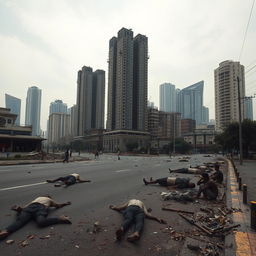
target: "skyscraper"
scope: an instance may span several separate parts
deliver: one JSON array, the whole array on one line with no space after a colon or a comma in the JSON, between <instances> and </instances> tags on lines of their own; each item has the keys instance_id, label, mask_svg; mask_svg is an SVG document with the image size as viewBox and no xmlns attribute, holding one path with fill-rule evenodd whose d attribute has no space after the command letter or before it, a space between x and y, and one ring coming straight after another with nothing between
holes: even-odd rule
<instances>
[{"instance_id":1,"label":"skyscraper","mask_svg":"<svg viewBox=\"0 0 256 256\"><path fill-rule=\"evenodd\" d=\"M109 65L108 88L108 104L107 127L108 130L136 130L145 131L147 128L147 120L146 116L147 110L147 93L148 71L148 41L146 36L139 34L134 38L132 30L123 28L118 33L118 37L113 37L109 43Z\"/></svg>"},{"instance_id":2,"label":"skyscraper","mask_svg":"<svg viewBox=\"0 0 256 256\"><path fill-rule=\"evenodd\" d=\"M230 123L239 120L238 92L238 88L240 91L240 97L243 98L245 95L245 87L244 70L244 66L237 62L232 61L228 60L220 63L218 68L216 68L214 72L215 88L215 107L216 125L216 129L221 130ZM243 100L241 100L241 113L242 121L244 118L244 105ZM238 78L239 80L239 88L238 85Z\"/></svg>"},{"instance_id":3,"label":"skyscraper","mask_svg":"<svg viewBox=\"0 0 256 256\"><path fill-rule=\"evenodd\" d=\"M180 107L180 111L183 119L192 119L196 121L196 125L200 124L202 123L203 95L204 81L199 81L201 82L196 83L181 90L179 94Z\"/></svg>"},{"instance_id":4,"label":"skyscraper","mask_svg":"<svg viewBox=\"0 0 256 256\"><path fill-rule=\"evenodd\" d=\"M32 125L32 135L39 136L40 134L40 124L41 104L41 89L35 86L28 88L26 102L26 107L25 124L28 125Z\"/></svg>"},{"instance_id":5,"label":"skyscraper","mask_svg":"<svg viewBox=\"0 0 256 256\"><path fill-rule=\"evenodd\" d=\"M95 129L104 129L104 125L105 107L105 71L101 70L96 70L93 74L93 79L92 98L92 128Z\"/></svg>"},{"instance_id":6,"label":"skyscraper","mask_svg":"<svg viewBox=\"0 0 256 256\"><path fill-rule=\"evenodd\" d=\"M71 136L77 136L77 107L78 106L74 105L70 108L70 118L71 128L70 126L71 131L70 132Z\"/></svg>"},{"instance_id":7,"label":"skyscraper","mask_svg":"<svg viewBox=\"0 0 256 256\"><path fill-rule=\"evenodd\" d=\"M253 103L252 98L249 97L245 97L244 101L245 107L245 118L248 119L253 120Z\"/></svg>"},{"instance_id":8,"label":"skyscraper","mask_svg":"<svg viewBox=\"0 0 256 256\"><path fill-rule=\"evenodd\" d=\"M160 111L169 112L176 112L176 92L175 85L174 85L170 83L163 83L165 84L161 84L159 89L160 91L159 96L160 94L160 101L159 99L160 105Z\"/></svg>"},{"instance_id":9,"label":"skyscraper","mask_svg":"<svg viewBox=\"0 0 256 256\"><path fill-rule=\"evenodd\" d=\"M17 117L15 123L16 125L20 125L20 113L21 105L21 101L20 99L15 97L8 94L5 94L5 102L6 108L7 108L11 109L11 113L13 113L17 115Z\"/></svg>"},{"instance_id":10,"label":"skyscraper","mask_svg":"<svg viewBox=\"0 0 256 256\"><path fill-rule=\"evenodd\" d=\"M104 116L105 94L105 71L101 70L92 71L92 68L84 66L78 73L77 88L77 105L76 103L77 109L77 135L82 137L86 133L93 129L104 129Z\"/></svg>"},{"instance_id":11,"label":"skyscraper","mask_svg":"<svg viewBox=\"0 0 256 256\"><path fill-rule=\"evenodd\" d=\"M63 103L63 101L61 100L55 100L55 101L50 103L49 114L49 115L53 113L67 113L67 104Z\"/></svg>"},{"instance_id":12,"label":"skyscraper","mask_svg":"<svg viewBox=\"0 0 256 256\"><path fill-rule=\"evenodd\" d=\"M202 124L208 124L209 122L209 108L204 106L203 105L202 112Z\"/></svg>"},{"instance_id":13,"label":"skyscraper","mask_svg":"<svg viewBox=\"0 0 256 256\"><path fill-rule=\"evenodd\" d=\"M60 142L60 139L66 136L70 135L70 115L65 113L53 113L49 115L49 120L48 127L49 125L48 132L48 142L49 144L58 143Z\"/></svg>"}]
</instances>

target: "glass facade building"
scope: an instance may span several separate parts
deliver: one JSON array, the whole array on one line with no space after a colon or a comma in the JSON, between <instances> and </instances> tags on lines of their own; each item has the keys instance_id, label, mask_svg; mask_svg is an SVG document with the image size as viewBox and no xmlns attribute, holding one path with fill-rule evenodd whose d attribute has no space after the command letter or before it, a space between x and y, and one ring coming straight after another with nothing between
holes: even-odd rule
<instances>
[{"instance_id":1,"label":"glass facade building","mask_svg":"<svg viewBox=\"0 0 256 256\"><path fill-rule=\"evenodd\" d=\"M15 121L15 125L20 125L20 115L21 105L21 101L20 99L15 97L8 94L5 94L5 100L6 108L8 108L12 111L10 112L17 115L17 117Z\"/></svg>"}]
</instances>

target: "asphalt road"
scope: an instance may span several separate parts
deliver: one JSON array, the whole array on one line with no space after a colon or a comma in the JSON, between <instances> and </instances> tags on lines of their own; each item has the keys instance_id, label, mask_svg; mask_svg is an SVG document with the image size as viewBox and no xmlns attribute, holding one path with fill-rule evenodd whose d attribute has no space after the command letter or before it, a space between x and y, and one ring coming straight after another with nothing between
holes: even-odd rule
<instances>
[{"instance_id":1,"label":"asphalt road","mask_svg":"<svg viewBox=\"0 0 256 256\"><path fill-rule=\"evenodd\" d=\"M41 229L37 227L35 223L31 222L7 238L15 240L13 244L7 245L4 240L0 242L1 255L65 255L134 255L178 255L179 242L175 245L167 239L163 240L165 235L160 232L165 226L149 220L146 221L144 233L140 242L134 245L124 241L117 244L114 240L114 232L121 222L122 218L120 214L107 208L109 204L119 204L133 198L144 200L147 206L153 209L152 214L165 218L170 223L178 228L183 229L182 224L175 219L176 215L160 211L163 202L160 199L159 192L165 190L157 186L145 186L142 181L143 177L152 177L157 178L169 176L168 168L190 167L189 165L201 164L205 161L210 161L214 158L208 158L198 155L193 156L188 163L178 162L178 156L170 161L169 156L144 157L122 156L119 162L116 155L103 155L97 160L80 162L30 165L0 166L0 229L6 227L15 217L15 213L9 210L12 205L24 205L39 196L49 194L58 202L72 201L72 205L54 211L50 215L59 215L64 214L71 217L73 225L58 225ZM72 173L79 173L81 178L90 179L91 183L76 184L67 188L53 186L53 184L44 183L45 180L67 175ZM28 235L35 235L35 239L29 240L29 245L25 247L19 245L20 241L25 240ZM92 233L94 221L99 221L102 228L99 233ZM46 236L48 239L39 239Z\"/></svg>"}]
</instances>

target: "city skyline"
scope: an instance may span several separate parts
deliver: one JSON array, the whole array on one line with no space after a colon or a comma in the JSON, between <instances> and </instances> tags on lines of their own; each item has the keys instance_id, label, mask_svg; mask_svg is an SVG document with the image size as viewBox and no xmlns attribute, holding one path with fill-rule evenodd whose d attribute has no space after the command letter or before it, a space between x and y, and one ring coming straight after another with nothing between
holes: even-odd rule
<instances>
[{"instance_id":1,"label":"city skyline","mask_svg":"<svg viewBox=\"0 0 256 256\"><path fill-rule=\"evenodd\" d=\"M149 100L159 106L158 85L166 81L171 81L180 89L201 79L205 81L205 106L209 107L211 120L215 118L214 109L214 81L213 70L220 62L231 59L235 61L239 60L242 43L251 4L251 2L234 1L200 2L200 8L189 1L164 1L161 6L151 1L140 1L127 4L114 1L103 3L100 10L95 6L85 1L77 1L76 5L66 2L43 3L39 6L32 1L26 1L21 4L19 1L6 1L0 3L0 9L2 22L0 26L0 53L2 65L0 82L3 86L0 102L4 103L4 94L18 95L24 103L26 96L26 89L29 84L36 84L42 89L44 96L42 103L42 129L45 130L48 117L48 106L55 99L56 95L70 106L76 103L76 70L83 65L91 65L107 71L108 53L107 42L112 35L122 27L132 28L135 34L141 31L149 38L149 61L148 90ZM255 24L256 16L254 10L240 61L248 71L256 60L256 54L253 50L256 43ZM246 74L246 95L250 96L255 93L255 82L256 74L254 69ZM132 9L144 9L145 5L147 10L138 16L132 13ZM21 116L21 123L24 123L25 104L22 103ZM93 16L97 13L97 23ZM45 12L51 5L51 11ZM253 99L254 111L255 112L255 100ZM86 28L86 33L80 32ZM221 3L222 9L217 8ZM64 26L66 30L59 30ZM228 44L229 41L236 44ZM115 8L111 3L115 3Z\"/></svg>"}]
</instances>

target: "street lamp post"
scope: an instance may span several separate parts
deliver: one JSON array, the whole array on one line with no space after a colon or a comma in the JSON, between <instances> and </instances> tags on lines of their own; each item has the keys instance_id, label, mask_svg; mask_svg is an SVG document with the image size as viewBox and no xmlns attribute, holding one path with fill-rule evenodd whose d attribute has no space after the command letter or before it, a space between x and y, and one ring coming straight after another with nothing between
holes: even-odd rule
<instances>
[{"instance_id":1,"label":"street lamp post","mask_svg":"<svg viewBox=\"0 0 256 256\"><path fill-rule=\"evenodd\" d=\"M239 77L237 77L238 91L238 102L239 118L239 147L240 155L239 159L240 161L240 165L243 165L243 155L242 138L242 124L241 109L241 105L240 88L240 81Z\"/></svg>"}]
</instances>

